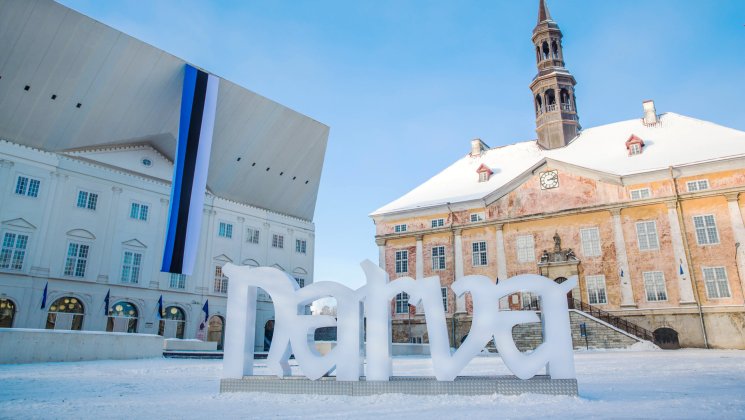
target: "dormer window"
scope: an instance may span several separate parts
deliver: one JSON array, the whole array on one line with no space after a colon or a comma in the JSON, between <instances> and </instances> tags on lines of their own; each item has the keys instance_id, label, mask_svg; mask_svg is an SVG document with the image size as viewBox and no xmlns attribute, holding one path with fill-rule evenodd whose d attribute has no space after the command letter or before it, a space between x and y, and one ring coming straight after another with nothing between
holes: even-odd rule
<instances>
[{"instance_id":1,"label":"dormer window","mask_svg":"<svg viewBox=\"0 0 745 420\"><path fill-rule=\"evenodd\" d=\"M481 164L477 170L477 171L479 178L479 182L484 182L489 181L490 177L493 173L493 172L489 167L484 164Z\"/></svg>"},{"instance_id":2,"label":"dormer window","mask_svg":"<svg viewBox=\"0 0 745 420\"><path fill-rule=\"evenodd\" d=\"M643 140L637 136L632 134L630 138L626 142L625 144L628 151L629 156L639 155L643 152L644 144Z\"/></svg>"}]
</instances>

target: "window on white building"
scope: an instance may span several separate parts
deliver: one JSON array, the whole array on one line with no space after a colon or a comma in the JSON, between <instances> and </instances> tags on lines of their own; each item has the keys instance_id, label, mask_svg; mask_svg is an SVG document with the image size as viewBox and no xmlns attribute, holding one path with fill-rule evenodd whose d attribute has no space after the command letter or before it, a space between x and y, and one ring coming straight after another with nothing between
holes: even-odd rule
<instances>
[{"instance_id":1,"label":"window on white building","mask_svg":"<svg viewBox=\"0 0 745 420\"><path fill-rule=\"evenodd\" d=\"M186 281L186 277L188 277L184 274L171 273L170 278L169 287L173 289L185 289Z\"/></svg>"},{"instance_id":2,"label":"window on white building","mask_svg":"<svg viewBox=\"0 0 745 420\"><path fill-rule=\"evenodd\" d=\"M484 266L488 264L487 257L487 249L485 241L481 241L472 243L472 266Z\"/></svg>"},{"instance_id":3,"label":"window on white building","mask_svg":"<svg viewBox=\"0 0 745 420\"><path fill-rule=\"evenodd\" d=\"M305 286L305 279L300 277L294 277L299 287L302 288Z\"/></svg>"},{"instance_id":4,"label":"window on white building","mask_svg":"<svg viewBox=\"0 0 745 420\"><path fill-rule=\"evenodd\" d=\"M149 206L145 204L135 202L131 202L130 218L138 220L145 221L148 219L149 210Z\"/></svg>"},{"instance_id":5,"label":"window on white building","mask_svg":"<svg viewBox=\"0 0 745 420\"><path fill-rule=\"evenodd\" d=\"M405 314L409 313L409 294L403 292L396 295L395 305L395 309L397 314Z\"/></svg>"},{"instance_id":6,"label":"window on white building","mask_svg":"<svg viewBox=\"0 0 745 420\"><path fill-rule=\"evenodd\" d=\"M395 252L395 271L397 274L404 273L408 273L408 250L400 250Z\"/></svg>"},{"instance_id":7,"label":"window on white building","mask_svg":"<svg viewBox=\"0 0 745 420\"><path fill-rule=\"evenodd\" d=\"M247 231L247 241L248 243L257 244L259 243L260 234L258 229L252 228L248 228Z\"/></svg>"},{"instance_id":8,"label":"window on white building","mask_svg":"<svg viewBox=\"0 0 745 420\"><path fill-rule=\"evenodd\" d=\"M441 293L444 311L448 313L448 288L446 287L441 287Z\"/></svg>"},{"instance_id":9,"label":"window on white building","mask_svg":"<svg viewBox=\"0 0 745 420\"><path fill-rule=\"evenodd\" d=\"M654 301L667 301L667 296L665 282L663 273L659 271L643 273L644 283L647 301L653 302Z\"/></svg>"},{"instance_id":10,"label":"window on white building","mask_svg":"<svg viewBox=\"0 0 745 420\"><path fill-rule=\"evenodd\" d=\"M18 271L22 270L28 243L28 235L10 232L6 232L3 237L2 247L0 250L0 269L16 270Z\"/></svg>"},{"instance_id":11,"label":"window on white building","mask_svg":"<svg viewBox=\"0 0 745 420\"><path fill-rule=\"evenodd\" d=\"M142 254L134 251L124 250L121 275L121 283L131 283L135 284L139 282L142 260Z\"/></svg>"},{"instance_id":12,"label":"window on white building","mask_svg":"<svg viewBox=\"0 0 745 420\"><path fill-rule=\"evenodd\" d=\"M436 246L432 248L432 270L436 271L443 270L446 268L445 246Z\"/></svg>"},{"instance_id":13,"label":"window on white building","mask_svg":"<svg viewBox=\"0 0 745 420\"><path fill-rule=\"evenodd\" d=\"M64 272L64 276L84 277L87 265L87 261L89 256L89 245L73 242L68 243L68 248Z\"/></svg>"},{"instance_id":14,"label":"window on white building","mask_svg":"<svg viewBox=\"0 0 745 420\"><path fill-rule=\"evenodd\" d=\"M77 203L76 204L78 208L83 208L92 210L96 210L97 204L98 194L80 190L82 191L78 191Z\"/></svg>"},{"instance_id":15,"label":"window on white building","mask_svg":"<svg viewBox=\"0 0 745 420\"><path fill-rule=\"evenodd\" d=\"M399 225L394 225L394 232L397 233L406 232L407 230L407 225L405 224L397 224Z\"/></svg>"},{"instance_id":16,"label":"window on white building","mask_svg":"<svg viewBox=\"0 0 745 420\"><path fill-rule=\"evenodd\" d=\"M714 215L703 215L701 216L694 216L693 218L698 244L703 245L718 244L719 242L718 233Z\"/></svg>"},{"instance_id":17,"label":"window on white building","mask_svg":"<svg viewBox=\"0 0 745 420\"><path fill-rule=\"evenodd\" d=\"M588 295L588 300L590 304L607 304L606 286L605 279L604 275L595 275L591 276L586 276L586 283Z\"/></svg>"},{"instance_id":18,"label":"window on white building","mask_svg":"<svg viewBox=\"0 0 745 420\"><path fill-rule=\"evenodd\" d=\"M730 291L728 285L728 280L725 267L705 267L703 270L705 284L708 298L726 298L731 297Z\"/></svg>"},{"instance_id":19,"label":"window on white building","mask_svg":"<svg viewBox=\"0 0 745 420\"><path fill-rule=\"evenodd\" d=\"M656 221L643 221L636 223L637 236L639 249L642 251L659 249L658 237L656 227Z\"/></svg>"},{"instance_id":20,"label":"window on white building","mask_svg":"<svg viewBox=\"0 0 745 420\"><path fill-rule=\"evenodd\" d=\"M233 225L229 223L223 222L219 222L218 232L218 236L221 237L230 239L232 236Z\"/></svg>"},{"instance_id":21,"label":"window on white building","mask_svg":"<svg viewBox=\"0 0 745 420\"><path fill-rule=\"evenodd\" d=\"M18 176L15 191L16 194L31 197L38 197L40 186L40 180L24 176Z\"/></svg>"},{"instance_id":22,"label":"window on white building","mask_svg":"<svg viewBox=\"0 0 745 420\"><path fill-rule=\"evenodd\" d=\"M630 143L629 154L630 155L636 155L641 154L642 150L642 147L640 143L632 143L631 145Z\"/></svg>"},{"instance_id":23,"label":"window on white building","mask_svg":"<svg viewBox=\"0 0 745 420\"><path fill-rule=\"evenodd\" d=\"M434 228L443 227L444 225L444 220L443 218L439 218L437 219L432 219L431 222L431 227Z\"/></svg>"},{"instance_id":24,"label":"window on white building","mask_svg":"<svg viewBox=\"0 0 745 420\"><path fill-rule=\"evenodd\" d=\"M517 237L516 241L517 243L517 256L518 262L522 263L527 262L535 261L535 252L534 239L532 235L522 235Z\"/></svg>"},{"instance_id":25,"label":"window on white building","mask_svg":"<svg viewBox=\"0 0 745 420\"><path fill-rule=\"evenodd\" d=\"M709 188L709 182L706 178L701 180L695 180L687 182L687 189L689 192L693 192L710 189Z\"/></svg>"},{"instance_id":26,"label":"window on white building","mask_svg":"<svg viewBox=\"0 0 745 420\"><path fill-rule=\"evenodd\" d=\"M580 229L580 233L582 249L582 254L586 257L601 256L601 247L600 240L599 229L595 227L592 228L588 228Z\"/></svg>"},{"instance_id":27,"label":"window on white building","mask_svg":"<svg viewBox=\"0 0 745 420\"><path fill-rule=\"evenodd\" d=\"M470 214L470 222L474 223L477 222L483 221L485 216L483 212L479 212L481 213L474 213Z\"/></svg>"},{"instance_id":28,"label":"window on white building","mask_svg":"<svg viewBox=\"0 0 745 420\"><path fill-rule=\"evenodd\" d=\"M643 188L641 189L631 190L630 193L631 199L634 200L646 199L651 197L651 192L649 188Z\"/></svg>"},{"instance_id":29,"label":"window on white building","mask_svg":"<svg viewBox=\"0 0 745 420\"><path fill-rule=\"evenodd\" d=\"M226 294L228 290L228 278L224 275L222 270L222 266L215 266L214 283L214 292L217 293Z\"/></svg>"},{"instance_id":30,"label":"window on white building","mask_svg":"<svg viewBox=\"0 0 745 420\"><path fill-rule=\"evenodd\" d=\"M279 234L273 234L272 239L272 247L274 248L283 249L284 240L284 236Z\"/></svg>"},{"instance_id":31,"label":"window on white building","mask_svg":"<svg viewBox=\"0 0 745 420\"><path fill-rule=\"evenodd\" d=\"M296 253L305 254L306 254L307 248L307 241L305 240L300 239L296 239Z\"/></svg>"}]
</instances>

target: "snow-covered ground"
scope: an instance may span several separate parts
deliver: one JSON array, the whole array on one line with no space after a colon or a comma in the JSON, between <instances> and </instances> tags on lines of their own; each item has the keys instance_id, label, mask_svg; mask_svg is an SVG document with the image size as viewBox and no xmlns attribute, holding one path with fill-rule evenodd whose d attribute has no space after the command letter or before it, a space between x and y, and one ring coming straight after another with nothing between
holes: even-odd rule
<instances>
[{"instance_id":1,"label":"snow-covered ground","mask_svg":"<svg viewBox=\"0 0 745 420\"><path fill-rule=\"evenodd\" d=\"M254 394L218 394L221 361L162 359L16 365L0 365L0 418L268 418L408 418L467 419L494 418L710 418L745 419L745 351L679 350L675 351L631 351L579 352L575 356L580 392L580 398L536 395L508 396L431 396L383 395L368 397ZM425 375L432 373L428 358L395 358L394 374ZM472 361L465 373L476 374L506 374L506 370L499 357L479 357Z\"/></svg>"}]
</instances>

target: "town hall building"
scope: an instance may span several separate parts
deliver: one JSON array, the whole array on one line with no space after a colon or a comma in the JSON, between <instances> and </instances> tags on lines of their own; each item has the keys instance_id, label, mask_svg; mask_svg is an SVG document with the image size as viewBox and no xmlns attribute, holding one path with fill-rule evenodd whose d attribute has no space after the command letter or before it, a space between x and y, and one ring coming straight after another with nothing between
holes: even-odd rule
<instances>
[{"instance_id":1,"label":"town hall building","mask_svg":"<svg viewBox=\"0 0 745 420\"><path fill-rule=\"evenodd\" d=\"M540 274L560 282L573 275L579 276L579 287L570 294L570 308L597 315L631 334L670 346L745 348L745 228L742 211L745 199L745 132L671 112L658 112L653 101L644 101L638 117L588 129L581 126L574 91L576 81L565 65L561 31L543 0L539 2L538 22L532 34L538 73L530 84L534 103L537 140L491 148L478 138L472 141L467 154L420 186L373 212L380 263L391 278L407 276L418 279L439 275L452 344L457 346L469 329L472 303L468 294L456 298L448 286L464 275L481 274L495 281L526 273ZM395 341L427 342L421 309L409 304L407 295L401 293L393 304ZM528 292L504 297L499 305L502 310L540 309L540 301Z\"/></svg>"}]
</instances>

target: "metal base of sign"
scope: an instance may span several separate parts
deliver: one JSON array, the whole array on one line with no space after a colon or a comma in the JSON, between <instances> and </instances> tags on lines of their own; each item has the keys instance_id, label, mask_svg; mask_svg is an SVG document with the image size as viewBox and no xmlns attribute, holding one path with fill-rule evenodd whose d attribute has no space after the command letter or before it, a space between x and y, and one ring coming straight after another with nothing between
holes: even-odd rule
<instances>
[{"instance_id":1,"label":"metal base of sign","mask_svg":"<svg viewBox=\"0 0 745 420\"><path fill-rule=\"evenodd\" d=\"M367 381L362 378L359 382L347 381L338 381L332 377L326 377L313 381L303 377L278 378L274 376L251 376L240 379L220 379L220 393L237 392L262 392L284 394L303 394L365 396L394 393L418 395L489 395L493 394L508 395L516 395L529 393L537 394L578 396L578 388L576 379L552 379L547 376L537 376L527 380L522 380L512 376L466 376L458 377L453 381L438 381L432 377L393 377L388 381Z\"/></svg>"}]
</instances>

